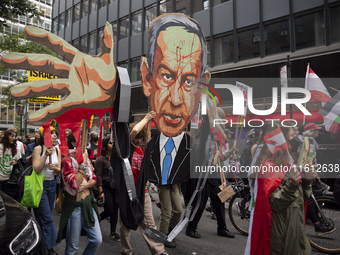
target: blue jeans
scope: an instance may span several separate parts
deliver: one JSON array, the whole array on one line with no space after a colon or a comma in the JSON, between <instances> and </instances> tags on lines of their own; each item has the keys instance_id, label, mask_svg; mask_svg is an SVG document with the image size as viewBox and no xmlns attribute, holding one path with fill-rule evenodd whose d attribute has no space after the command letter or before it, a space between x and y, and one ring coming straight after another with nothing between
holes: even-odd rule
<instances>
[{"instance_id":1,"label":"blue jeans","mask_svg":"<svg viewBox=\"0 0 340 255\"><path fill-rule=\"evenodd\" d=\"M56 180L46 181L46 179L43 183L43 188L44 186L42 197L38 208L34 208L35 217L37 221L41 228L45 238L47 249L51 249L59 244L56 243L57 233L54 222L51 218L51 214L53 209L56 193Z\"/></svg>"},{"instance_id":2,"label":"blue jeans","mask_svg":"<svg viewBox=\"0 0 340 255\"><path fill-rule=\"evenodd\" d=\"M83 211L83 207L77 207L73 212L69 219L67 224L66 243L65 255L72 255L76 254L76 253L79 248L79 243L82 227L87 233L87 237L89 242L83 253L85 255L91 255L96 253L100 246L102 242L102 236L100 227L97 215L94 209L92 207L93 214L95 221L94 227L87 227L85 220Z\"/></svg>"}]
</instances>

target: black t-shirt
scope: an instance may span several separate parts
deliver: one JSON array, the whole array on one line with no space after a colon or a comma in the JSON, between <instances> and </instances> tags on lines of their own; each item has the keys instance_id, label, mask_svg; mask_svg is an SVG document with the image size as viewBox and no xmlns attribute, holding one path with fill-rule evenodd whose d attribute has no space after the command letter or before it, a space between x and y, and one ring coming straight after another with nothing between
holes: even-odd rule
<instances>
[{"instance_id":1,"label":"black t-shirt","mask_svg":"<svg viewBox=\"0 0 340 255\"><path fill-rule=\"evenodd\" d=\"M98 149L98 145L96 145L92 143L91 143L89 148L88 151L89 158L92 159L96 160L97 156Z\"/></svg>"}]
</instances>

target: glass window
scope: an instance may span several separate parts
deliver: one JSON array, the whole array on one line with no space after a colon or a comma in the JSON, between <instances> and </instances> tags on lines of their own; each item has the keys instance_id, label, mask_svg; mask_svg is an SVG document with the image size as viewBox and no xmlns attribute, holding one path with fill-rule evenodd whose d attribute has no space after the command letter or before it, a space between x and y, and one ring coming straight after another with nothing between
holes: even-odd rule
<instances>
[{"instance_id":1,"label":"glass window","mask_svg":"<svg viewBox=\"0 0 340 255\"><path fill-rule=\"evenodd\" d=\"M286 20L285 21L279 22L273 24L267 25L264 26L265 42L265 55L277 54L278 53L290 51L290 41L289 26L289 22L290 21Z\"/></svg>"},{"instance_id":2,"label":"glass window","mask_svg":"<svg viewBox=\"0 0 340 255\"><path fill-rule=\"evenodd\" d=\"M54 32L58 31L58 18L54 18L53 20L52 33L56 33Z\"/></svg>"},{"instance_id":3,"label":"glass window","mask_svg":"<svg viewBox=\"0 0 340 255\"><path fill-rule=\"evenodd\" d=\"M254 29L238 33L238 54L239 60L242 60L256 57L260 56L260 46L259 28Z\"/></svg>"},{"instance_id":4,"label":"glass window","mask_svg":"<svg viewBox=\"0 0 340 255\"><path fill-rule=\"evenodd\" d=\"M171 13L172 11L172 0L161 0L160 3L160 15L164 14L165 13Z\"/></svg>"},{"instance_id":5,"label":"glass window","mask_svg":"<svg viewBox=\"0 0 340 255\"><path fill-rule=\"evenodd\" d=\"M151 24L152 20L156 18L157 16L157 10L156 5L153 5L153 6L147 9L146 8L145 17L145 30L148 30Z\"/></svg>"},{"instance_id":6,"label":"glass window","mask_svg":"<svg viewBox=\"0 0 340 255\"><path fill-rule=\"evenodd\" d=\"M214 62L215 60L214 66L232 62L234 61L234 50L233 35L228 35L226 36L220 37L215 39L214 42Z\"/></svg>"},{"instance_id":7,"label":"glass window","mask_svg":"<svg viewBox=\"0 0 340 255\"><path fill-rule=\"evenodd\" d=\"M59 18L59 30L64 29L65 23L65 13L62 13Z\"/></svg>"},{"instance_id":8,"label":"glass window","mask_svg":"<svg viewBox=\"0 0 340 255\"><path fill-rule=\"evenodd\" d=\"M127 38L129 35L129 18L127 17L128 18L123 18L120 22L120 39Z\"/></svg>"},{"instance_id":9,"label":"glass window","mask_svg":"<svg viewBox=\"0 0 340 255\"><path fill-rule=\"evenodd\" d=\"M132 35L135 35L141 32L142 30L142 13L140 10L139 12L132 14Z\"/></svg>"},{"instance_id":10,"label":"glass window","mask_svg":"<svg viewBox=\"0 0 340 255\"><path fill-rule=\"evenodd\" d=\"M98 29L98 32L99 44L101 43L101 38L104 32L104 28L106 27L102 27Z\"/></svg>"},{"instance_id":11,"label":"glass window","mask_svg":"<svg viewBox=\"0 0 340 255\"><path fill-rule=\"evenodd\" d=\"M51 5L52 1L53 0L46 0L46 4L47 4Z\"/></svg>"},{"instance_id":12,"label":"glass window","mask_svg":"<svg viewBox=\"0 0 340 255\"><path fill-rule=\"evenodd\" d=\"M26 27L23 26L19 26L19 33L20 33L24 32L24 28Z\"/></svg>"},{"instance_id":13,"label":"glass window","mask_svg":"<svg viewBox=\"0 0 340 255\"><path fill-rule=\"evenodd\" d=\"M330 27L331 39L331 43L339 42L340 40L340 6L336 6L336 7L330 9Z\"/></svg>"},{"instance_id":14,"label":"glass window","mask_svg":"<svg viewBox=\"0 0 340 255\"><path fill-rule=\"evenodd\" d=\"M49 20L45 20L45 28L46 30L50 30L51 28L51 22Z\"/></svg>"},{"instance_id":15,"label":"glass window","mask_svg":"<svg viewBox=\"0 0 340 255\"><path fill-rule=\"evenodd\" d=\"M209 0L193 0L193 9L194 13L204 10L208 9L209 7Z\"/></svg>"},{"instance_id":16,"label":"glass window","mask_svg":"<svg viewBox=\"0 0 340 255\"><path fill-rule=\"evenodd\" d=\"M108 3L108 1L106 0L99 0L99 9L107 5Z\"/></svg>"},{"instance_id":17,"label":"glass window","mask_svg":"<svg viewBox=\"0 0 340 255\"><path fill-rule=\"evenodd\" d=\"M176 12L182 13L188 15L190 15L190 0L179 0L181 1L176 0Z\"/></svg>"},{"instance_id":18,"label":"glass window","mask_svg":"<svg viewBox=\"0 0 340 255\"><path fill-rule=\"evenodd\" d=\"M20 23L24 23L23 24L25 23L26 17L22 15L20 15L19 18Z\"/></svg>"},{"instance_id":19,"label":"glass window","mask_svg":"<svg viewBox=\"0 0 340 255\"><path fill-rule=\"evenodd\" d=\"M66 27L72 24L72 8L71 8L67 10L66 13Z\"/></svg>"},{"instance_id":20,"label":"glass window","mask_svg":"<svg viewBox=\"0 0 340 255\"><path fill-rule=\"evenodd\" d=\"M117 42L118 30L117 22L113 22L115 23L112 23L113 37L114 41Z\"/></svg>"},{"instance_id":21,"label":"glass window","mask_svg":"<svg viewBox=\"0 0 340 255\"><path fill-rule=\"evenodd\" d=\"M80 18L80 3L76 4L74 7L74 12L73 14L74 18L74 22L78 21Z\"/></svg>"},{"instance_id":22,"label":"glass window","mask_svg":"<svg viewBox=\"0 0 340 255\"><path fill-rule=\"evenodd\" d=\"M128 61L125 61L118 63L118 66L124 68L128 69Z\"/></svg>"},{"instance_id":23,"label":"glass window","mask_svg":"<svg viewBox=\"0 0 340 255\"><path fill-rule=\"evenodd\" d=\"M296 45L296 49L301 49L309 47L317 46L325 44L324 29L324 16L323 11L315 13L310 14L300 17L295 18L295 25Z\"/></svg>"},{"instance_id":24,"label":"glass window","mask_svg":"<svg viewBox=\"0 0 340 255\"><path fill-rule=\"evenodd\" d=\"M46 7L46 11L45 12L46 16L50 17L51 15L51 7L47 6Z\"/></svg>"},{"instance_id":25,"label":"glass window","mask_svg":"<svg viewBox=\"0 0 340 255\"><path fill-rule=\"evenodd\" d=\"M87 16L89 12L89 0L82 0L82 14L81 16L82 18Z\"/></svg>"},{"instance_id":26,"label":"glass window","mask_svg":"<svg viewBox=\"0 0 340 255\"><path fill-rule=\"evenodd\" d=\"M111 3L117 0L110 0L107 2Z\"/></svg>"},{"instance_id":27,"label":"glass window","mask_svg":"<svg viewBox=\"0 0 340 255\"><path fill-rule=\"evenodd\" d=\"M213 6L214 6L227 2L232 0L213 0Z\"/></svg>"},{"instance_id":28,"label":"glass window","mask_svg":"<svg viewBox=\"0 0 340 255\"><path fill-rule=\"evenodd\" d=\"M87 37L86 35L80 38L80 46L79 50L82 52L87 53Z\"/></svg>"},{"instance_id":29,"label":"glass window","mask_svg":"<svg viewBox=\"0 0 340 255\"><path fill-rule=\"evenodd\" d=\"M135 59L131 61L131 82L139 81L140 79L140 58L136 59Z\"/></svg>"},{"instance_id":30,"label":"glass window","mask_svg":"<svg viewBox=\"0 0 340 255\"><path fill-rule=\"evenodd\" d=\"M72 44L74 47L78 49L79 47L79 39L74 39L76 40L73 40Z\"/></svg>"},{"instance_id":31,"label":"glass window","mask_svg":"<svg viewBox=\"0 0 340 255\"><path fill-rule=\"evenodd\" d=\"M89 51L97 50L96 49L96 31L90 33L89 42Z\"/></svg>"},{"instance_id":32,"label":"glass window","mask_svg":"<svg viewBox=\"0 0 340 255\"><path fill-rule=\"evenodd\" d=\"M98 8L97 4L97 0L91 0L91 13L93 13L97 11L97 6Z\"/></svg>"}]
</instances>

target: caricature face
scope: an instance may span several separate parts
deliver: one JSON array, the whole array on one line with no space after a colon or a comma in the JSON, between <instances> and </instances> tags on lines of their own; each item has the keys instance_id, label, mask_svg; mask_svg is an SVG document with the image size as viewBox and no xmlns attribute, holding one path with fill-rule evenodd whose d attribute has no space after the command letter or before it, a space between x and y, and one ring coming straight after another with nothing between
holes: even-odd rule
<instances>
[{"instance_id":1,"label":"caricature face","mask_svg":"<svg viewBox=\"0 0 340 255\"><path fill-rule=\"evenodd\" d=\"M144 92L146 96L151 96L151 104L152 110L156 112L156 116L154 120L158 128L167 136L175 136L181 132L189 122L197 109L200 98L200 90L194 84L196 78L201 78L201 46L200 41L197 35L192 33L188 33L183 27L169 27L164 31L160 32L157 41L157 45L154 57L153 75L148 80L143 79ZM141 67L142 76L146 77L146 70Z\"/></svg>"}]
</instances>

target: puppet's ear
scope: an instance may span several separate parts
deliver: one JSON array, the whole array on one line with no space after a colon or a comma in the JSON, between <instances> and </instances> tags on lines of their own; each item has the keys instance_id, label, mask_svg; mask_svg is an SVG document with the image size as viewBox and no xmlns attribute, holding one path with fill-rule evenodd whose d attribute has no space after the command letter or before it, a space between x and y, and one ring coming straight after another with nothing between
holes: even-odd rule
<instances>
[{"instance_id":1,"label":"puppet's ear","mask_svg":"<svg viewBox=\"0 0 340 255\"><path fill-rule=\"evenodd\" d=\"M149 97L151 93L151 85L149 79L149 69L146 57L141 57L141 67L140 65L141 76L143 87L143 89L145 96Z\"/></svg>"},{"instance_id":2,"label":"puppet's ear","mask_svg":"<svg viewBox=\"0 0 340 255\"><path fill-rule=\"evenodd\" d=\"M210 72L206 70L204 73L203 78L204 85L205 84L209 84L211 77L211 76Z\"/></svg>"}]
</instances>

